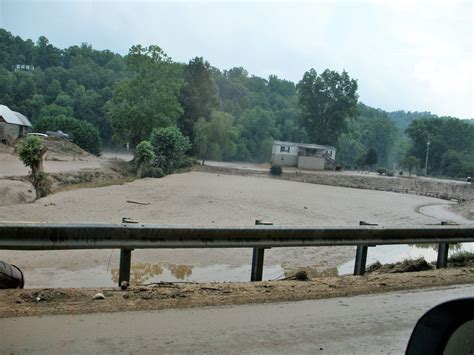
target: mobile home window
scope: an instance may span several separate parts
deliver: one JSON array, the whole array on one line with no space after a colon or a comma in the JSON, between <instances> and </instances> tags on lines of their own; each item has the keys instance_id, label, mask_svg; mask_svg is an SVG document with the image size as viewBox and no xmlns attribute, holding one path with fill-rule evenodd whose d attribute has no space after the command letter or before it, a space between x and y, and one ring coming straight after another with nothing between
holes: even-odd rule
<instances>
[{"instance_id":1,"label":"mobile home window","mask_svg":"<svg viewBox=\"0 0 474 355\"><path fill-rule=\"evenodd\" d=\"M289 154L290 150L290 147L288 146L289 147L283 146L280 147L280 152L288 152Z\"/></svg>"}]
</instances>

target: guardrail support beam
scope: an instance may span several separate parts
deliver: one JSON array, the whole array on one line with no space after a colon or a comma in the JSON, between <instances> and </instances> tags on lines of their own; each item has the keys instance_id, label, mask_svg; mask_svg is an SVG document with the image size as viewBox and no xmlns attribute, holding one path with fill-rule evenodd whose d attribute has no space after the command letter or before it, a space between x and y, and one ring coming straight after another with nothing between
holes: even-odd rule
<instances>
[{"instance_id":1,"label":"guardrail support beam","mask_svg":"<svg viewBox=\"0 0 474 355\"><path fill-rule=\"evenodd\" d=\"M118 286L120 287L122 282L125 281L130 284L131 257L131 255L132 249L121 249L120 258L119 271L119 275Z\"/></svg>"},{"instance_id":2,"label":"guardrail support beam","mask_svg":"<svg viewBox=\"0 0 474 355\"><path fill-rule=\"evenodd\" d=\"M253 250L252 260L251 275L250 281L252 282L257 281L262 281L263 275L263 270L264 258L265 248L262 248L254 247ZM273 225L273 223L260 220L255 220L255 225Z\"/></svg>"},{"instance_id":3,"label":"guardrail support beam","mask_svg":"<svg viewBox=\"0 0 474 355\"><path fill-rule=\"evenodd\" d=\"M359 276L365 275L367 257L368 247L367 245L358 245L357 247L355 261L354 271L354 275Z\"/></svg>"},{"instance_id":4,"label":"guardrail support beam","mask_svg":"<svg viewBox=\"0 0 474 355\"><path fill-rule=\"evenodd\" d=\"M439 269L440 268L446 268L447 266L448 253L449 249L449 244L447 243L439 243L438 248L438 254L436 267Z\"/></svg>"},{"instance_id":5,"label":"guardrail support beam","mask_svg":"<svg viewBox=\"0 0 474 355\"><path fill-rule=\"evenodd\" d=\"M264 255L265 249L263 248L253 248L252 264L251 273L251 280L249 281L262 281L263 273Z\"/></svg>"}]
</instances>

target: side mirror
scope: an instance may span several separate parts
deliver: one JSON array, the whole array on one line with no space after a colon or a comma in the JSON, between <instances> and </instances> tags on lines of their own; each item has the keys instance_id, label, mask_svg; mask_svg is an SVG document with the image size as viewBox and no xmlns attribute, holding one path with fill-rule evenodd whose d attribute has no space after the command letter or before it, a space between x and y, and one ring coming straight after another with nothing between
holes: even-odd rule
<instances>
[{"instance_id":1,"label":"side mirror","mask_svg":"<svg viewBox=\"0 0 474 355\"><path fill-rule=\"evenodd\" d=\"M406 351L406 355L433 354L474 354L474 298L465 298L449 301L441 304L433 308L421 317L418 321L411 335Z\"/></svg>"}]
</instances>

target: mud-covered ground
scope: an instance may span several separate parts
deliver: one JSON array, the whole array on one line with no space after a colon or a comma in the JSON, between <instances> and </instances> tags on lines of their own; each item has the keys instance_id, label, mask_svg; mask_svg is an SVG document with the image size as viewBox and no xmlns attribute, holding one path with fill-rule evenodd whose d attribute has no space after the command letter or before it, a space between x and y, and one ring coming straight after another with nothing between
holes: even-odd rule
<instances>
[{"instance_id":1,"label":"mud-covered ground","mask_svg":"<svg viewBox=\"0 0 474 355\"><path fill-rule=\"evenodd\" d=\"M46 289L0 290L0 317L11 317L60 314L77 314L84 313L149 310L257 303L284 302L379 293L401 290L414 289L461 284L472 284L474 280L474 267L462 267L420 272L396 274L370 274L366 276L347 276L319 278L306 281L274 281L247 283L160 283L148 286L134 287L124 290L118 288ZM102 293L106 299L93 299L97 293Z\"/></svg>"},{"instance_id":2,"label":"mud-covered ground","mask_svg":"<svg viewBox=\"0 0 474 355\"><path fill-rule=\"evenodd\" d=\"M425 197L387 192L345 188L263 178L191 172L167 176L161 179L141 179L127 184L96 188L88 188L57 193L28 204L0 207L0 221L69 223L74 222L120 223L124 216L143 223L193 225L240 226L251 226L259 219L285 226L357 226L361 220L386 226L422 225L439 223L439 219L414 212L421 205L438 204L447 205L448 201ZM39 277L54 283L54 272L103 268L116 269L118 265L118 258L108 250L87 250L83 251L0 251L0 259L18 266L24 270L27 280L34 280L44 286ZM172 250L137 250L133 252L133 263L157 264L162 263L197 266L225 265L236 267L251 263L251 249L176 249ZM320 248L276 248L268 250L265 255L265 266L281 265L286 269L311 266L320 270L338 266L354 258L354 247L324 247ZM30 274L42 268L47 270L48 274ZM129 203L129 201L139 202L144 204ZM60 284L48 283L55 286Z\"/></svg>"},{"instance_id":3,"label":"mud-covered ground","mask_svg":"<svg viewBox=\"0 0 474 355\"><path fill-rule=\"evenodd\" d=\"M232 226L251 226L259 219L287 226L356 226L361 220L386 226L398 226L436 224L450 216L444 213L446 207L455 205L455 211L471 224L472 201L457 205L449 201L428 197L375 190L384 186L369 186L373 179L357 178L357 189L316 184L312 181L292 181L268 178L267 173L229 175L216 172L190 172L168 176L162 179L144 179L126 183L120 170L120 162L97 158L78 152L76 156L68 156L61 145L51 150L57 152L49 157L45 165L56 181L56 193L28 204L34 198L30 184L20 180L0 180L0 199L9 202L0 207L0 221L69 223L76 222L119 223L124 216L143 223ZM163 284L147 287L135 286L125 291L111 288L59 289L33 289L0 291L0 317L42 314L69 314L102 311L153 309L298 300L331 297L474 282L474 271L470 266L456 269L430 271L408 274L373 274L363 277L350 276L315 278L309 282L277 281L257 283L185 283ZM20 266L25 273L27 284L50 284L55 287L61 287L59 276L73 273L86 278L90 277L90 271L117 270L118 262L117 251L103 250L71 251L0 251L0 259ZM138 250L134 251L132 263L154 271L163 265L192 267L227 266L235 269L251 261L251 249L206 249L182 250ZM330 269L354 258L353 247L325 247L321 248L277 248L265 251L265 269L277 266L287 273L300 267L317 272ZM25 172L12 151L0 153L0 175L9 175L8 163ZM105 300L93 300L92 296L100 291L106 295ZM338 179L338 174L323 172L324 179ZM115 178L121 185L93 187L113 183ZM431 206L437 210L435 215L426 212ZM139 277L137 283L146 283L146 278ZM457 183L455 192L465 187ZM79 277L76 287L83 286ZM389 179L377 178L376 182L384 181ZM344 179L352 179L345 174Z\"/></svg>"}]
</instances>

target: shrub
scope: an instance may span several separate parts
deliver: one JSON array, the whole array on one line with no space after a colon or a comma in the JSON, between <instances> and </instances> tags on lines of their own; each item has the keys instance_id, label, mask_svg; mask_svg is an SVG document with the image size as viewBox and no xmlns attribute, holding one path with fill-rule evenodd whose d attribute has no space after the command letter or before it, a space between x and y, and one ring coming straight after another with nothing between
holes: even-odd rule
<instances>
[{"instance_id":1,"label":"shrub","mask_svg":"<svg viewBox=\"0 0 474 355\"><path fill-rule=\"evenodd\" d=\"M403 176L404 173L403 170L400 170L399 173L400 176Z\"/></svg>"},{"instance_id":2,"label":"shrub","mask_svg":"<svg viewBox=\"0 0 474 355\"><path fill-rule=\"evenodd\" d=\"M76 144L83 149L93 154L98 155L100 154L100 139L98 130L91 124L87 122L63 115L61 115L54 117L44 117L35 122L34 130L38 132L55 131L60 130L68 134L72 137L72 142Z\"/></svg>"},{"instance_id":3,"label":"shrub","mask_svg":"<svg viewBox=\"0 0 474 355\"><path fill-rule=\"evenodd\" d=\"M395 175L394 171L389 170L389 171L386 172L386 176L393 177Z\"/></svg>"},{"instance_id":4,"label":"shrub","mask_svg":"<svg viewBox=\"0 0 474 355\"><path fill-rule=\"evenodd\" d=\"M279 176L282 175L282 170L281 166L277 165L272 165L270 169L270 174L275 176Z\"/></svg>"},{"instance_id":5,"label":"shrub","mask_svg":"<svg viewBox=\"0 0 474 355\"><path fill-rule=\"evenodd\" d=\"M143 178L147 177L154 178L160 178L164 176L166 176L165 175L162 169L158 167L154 166L146 166L142 171L140 177Z\"/></svg>"},{"instance_id":6,"label":"shrub","mask_svg":"<svg viewBox=\"0 0 474 355\"><path fill-rule=\"evenodd\" d=\"M156 157L154 166L155 165L161 168L165 174L171 173L177 169L188 166L189 160L185 154L191 147L189 139L182 135L181 131L176 126L171 126L166 128L154 129L152 132L150 140Z\"/></svg>"},{"instance_id":7,"label":"shrub","mask_svg":"<svg viewBox=\"0 0 474 355\"><path fill-rule=\"evenodd\" d=\"M147 177L144 170L150 167L150 165L155 159L155 155L153 149L153 147L149 141L142 141L136 146L134 154L134 160L133 162L136 169L136 173L138 177Z\"/></svg>"},{"instance_id":8,"label":"shrub","mask_svg":"<svg viewBox=\"0 0 474 355\"><path fill-rule=\"evenodd\" d=\"M43 157L47 150L41 137L35 136L29 136L19 145L19 156L25 166L31 169L29 176L29 178L36 191L36 198L40 198L46 196L50 191L50 184L46 174L43 171Z\"/></svg>"},{"instance_id":9,"label":"shrub","mask_svg":"<svg viewBox=\"0 0 474 355\"><path fill-rule=\"evenodd\" d=\"M386 174L387 170L388 169L382 168L377 168L377 170L376 170L379 175L383 175Z\"/></svg>"},{"instance_id":10,"label":"shrub","mask_svg":"<svg viewBox=\"0 0 474 355\"><path fill-rule=\"evenodd\" d=\"M463 265L469 264L470 262L474 262L474 252L464 251L465 250L454 253L448 259L448 261L458 264L462 264Z\"/></svg>"}]
</instances>

